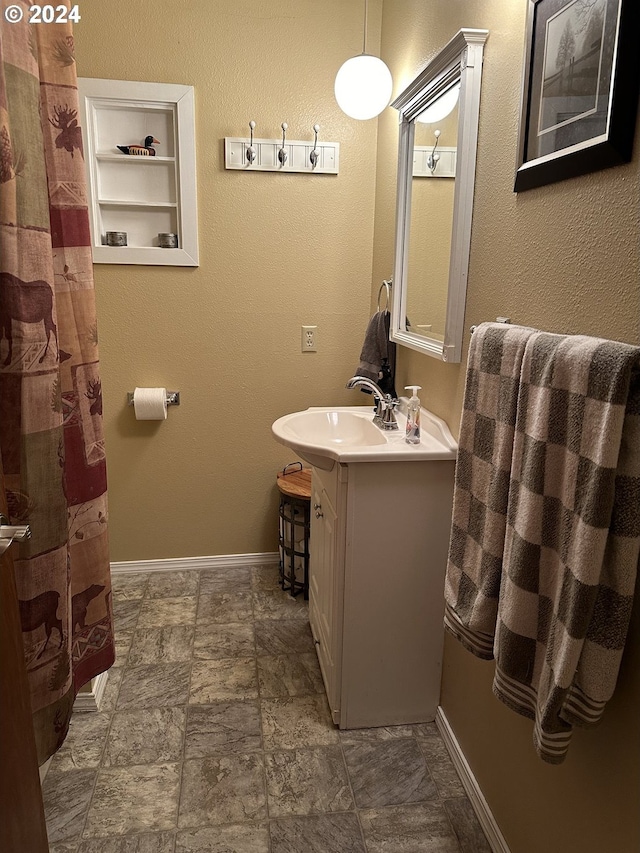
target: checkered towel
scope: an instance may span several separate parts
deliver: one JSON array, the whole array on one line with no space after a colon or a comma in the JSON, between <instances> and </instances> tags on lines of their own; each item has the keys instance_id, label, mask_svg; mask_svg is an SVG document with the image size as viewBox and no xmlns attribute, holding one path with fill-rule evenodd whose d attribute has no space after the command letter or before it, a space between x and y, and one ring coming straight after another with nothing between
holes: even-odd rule
<instances>
[{"instance_id":1,"label":"checkered towel","mask_svg":"<svg viewBox=\"0 0 640 853\"><path fill-rule=\"evenodd\" d=\"M493 687L495 695L512 709L535 720L534 743L539 756L550 763L561 763L568 748L573 725L589 726L598 723L614 690L632 609L640 545L640 348L584 336L569 337L540 333L529 339L523 360L514 443L504 556L495 645L496 670Z\"/></svg>"},{"instance_id":2,"label":"checkered towel","mask_svg":"<svg viewBox=\"0 0 640 853\"><path fill-rule=\"evenodd\" d=\"M467 648L482 659L492 659L502 567L511 464L521 364L526 343L536 330L512 325L484 323L476 327L471 339L456 469L452 527L445 587L445 626Z\"/></svg>"},{"instance_id":3,"label":"checkered towel","mask_svg":"<svg viewBox=\"0 0 640 853\"><path fill-rule=\"evenodd\" d=\"M498 395L506 406L473 399L473 387L481 394L476 361L486 349L485 365L492 364L492 351L504 366L504 346L496 338L495 327L484 324L481 339L472 348L461 430L469 454L468 433L474 436L470 461L463 458L461 475L457 475L446 594L447 600L446 627L480 657L497 659L493 693L512 709L535 720L534 743L540 757L551 763L560 763L566 755L573 725L597 724L615 685L630 618L640 547L640 348L582 336L567 337L526 330L512 330L525 338L520 370L512 358L517 400L511 459L507 463L509 436L506 427L497 428L501 417L513 409L513 388ZM480 488L491 454L485 436L490 434L491 411L496 424L493 452L502 467L493 477L504 485L496 490L499 500L492 505ZM469 506L464 529L455 508ZM505 469L509 480L508 501L504 502Z\"/></svg>"}]
</instances>

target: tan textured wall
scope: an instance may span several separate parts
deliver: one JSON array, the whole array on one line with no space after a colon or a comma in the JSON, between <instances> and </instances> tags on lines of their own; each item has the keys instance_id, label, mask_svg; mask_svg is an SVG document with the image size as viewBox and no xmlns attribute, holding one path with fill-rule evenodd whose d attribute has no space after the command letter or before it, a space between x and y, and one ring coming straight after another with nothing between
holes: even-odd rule
<instances>
[{"instance_id":1,"label":"tan textured wall","mask_svg":"<svg viewBox=\"0 0 640 853\"><path fill-rule=\"evenodd\" d=\"M272 439L270 425L277 416L313 405L361 403L362 394L342 390L357 363L369 311L374 208L376 123L349 120L334 103L333 80L342 61L362 50L362 5L360 0L323 0L321 15L316 0L141 0L112 0L86 9L75 33L79 76L191 84L195 86L200 268L95 265L108 459L111 551L114 561L273 551L277 546L277 508L276 471L295 456ZM339 176L247 174L224 170L223 137L248 135L248 120L255 119L257 137L279 137L281 121L289 122L289 139L313 139L313 124L320 123L320 137L341 142L341 167ZM181 390L181 408L171 409L166 423L136 422L125 397L136 385ZM300 325L318 325L318 353L300 353ZM370 50L378 49L382 1L370 2Z\"/></svg>"},{"instance_id":2,"label":"tan textured wall","mask_svg":"<svg viewBox=\"0 0 640 853\"><path fill-rule=\"evenodd\" d=\"M485 56L466 326L506 314L514 322L563 333L585 333L640 344L640 155L637 132L633 163L517 195L512 192L516 148L526 4L504 0L431 0L384 0L382 53L394 73L395 95L462 25L490 29ZM492 664L479 661L447 636L441 702L484 794L513 853L635 853L640 847L640 774L637 767L640 754L640 606L638 599L617 691L598 730L576 732L565 763L557 768L544 764L534 755L530 722L509 711L491 695ZM459 427L468 332L461 366L449 365L406 349L399 352L398 387L410 382L422 385L422 403L446 419L455 433ZM379 134L374 251L374 281L388 270L392 259L397 122L388 110L379 121Z\"/></svg>"}]
</instances>

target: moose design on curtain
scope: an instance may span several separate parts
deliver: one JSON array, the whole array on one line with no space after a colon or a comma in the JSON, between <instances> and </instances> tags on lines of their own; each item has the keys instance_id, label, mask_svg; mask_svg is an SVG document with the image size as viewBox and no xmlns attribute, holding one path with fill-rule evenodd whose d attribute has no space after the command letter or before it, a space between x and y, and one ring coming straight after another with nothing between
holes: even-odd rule
<instances>
[{"instance_id":1,"label":"moose design on curtain","mask_svg":"<svg viewBox=\"0 0 640 853\"><path fill-rule=\"evenodd\" d=\"M28 25L28 4L20 3L25 13L21 23L7 23L4 14L8 0L2 0L2 29L0 65L0 453L11 523L31 525L32 537L14 559L23 637L39 761L44 762L64 742L76 693L82 685L114 663L114 651L107 529L106 465L102 424L102 398L98 356L96 314L82 141L78 120L77 80L71 24Z\"/></svg>"}]
</instances>

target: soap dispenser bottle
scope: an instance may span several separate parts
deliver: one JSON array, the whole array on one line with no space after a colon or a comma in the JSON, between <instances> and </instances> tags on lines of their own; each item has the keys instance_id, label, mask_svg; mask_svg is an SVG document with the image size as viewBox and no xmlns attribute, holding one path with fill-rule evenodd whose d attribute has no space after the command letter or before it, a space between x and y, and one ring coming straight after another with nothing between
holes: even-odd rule
<instances>
[{"instance_id":1,"label":"soap dispenser bottle","mask_svg":"<svg viewBox=\"0 0 640 853\"><path fill-rule=\"evenodd\" d=\"M404 390L412 390L412 395L408 403L405 441L410 444L420 444L420 401L417 395L417 391L421 390L421 386L406 386Z\"/></svg>"}]
</instances>

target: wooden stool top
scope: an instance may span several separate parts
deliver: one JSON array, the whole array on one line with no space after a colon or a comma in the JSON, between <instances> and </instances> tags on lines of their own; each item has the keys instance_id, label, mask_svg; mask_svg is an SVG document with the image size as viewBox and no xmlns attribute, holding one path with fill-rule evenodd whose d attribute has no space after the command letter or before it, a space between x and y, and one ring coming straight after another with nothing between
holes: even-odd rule
<instances>
[{"instance_id":1,"label":"wooden stool top","mask_svg":"<svg viewBox=\"0 0 640 853\"><path fill-rule=\"evenodd\" d=\"M291 470L286 472L280 470L277 474L277 484L280 492L291 497L310 500L311 494L311 468Z\"/></svg>"}]
</instances>

